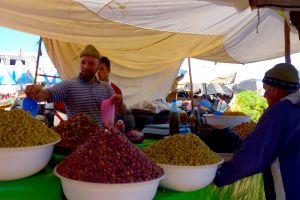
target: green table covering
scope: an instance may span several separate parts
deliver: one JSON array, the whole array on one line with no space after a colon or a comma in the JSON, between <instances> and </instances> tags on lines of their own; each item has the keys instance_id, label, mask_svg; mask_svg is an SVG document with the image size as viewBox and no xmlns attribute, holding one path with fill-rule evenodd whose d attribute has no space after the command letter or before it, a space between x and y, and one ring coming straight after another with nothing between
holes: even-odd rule
<instances>
[{"instance_id":1,"label":"green table covering","mask_svg":"<svg viewBox=\"0 0 300 200\"><path fill-rule=\"evenodd\" d=\"M29 177L17 180L9 181L0 181L0 200L62 200L62 192L59 178L54 175L51 167L47 166L45 168L36 174Z\"/></svg>"},{"instance_id":2,"label":"green table covering","mask_svg":"<svg viewBox=\"0 0 300 200\"><path fill-rule=\"evenodd\" d=\"M264 193L262 175L258 173L257 175L242 179L242 180L238 181L233 184L220 188L219 188L212 184L204 188L195 191L189 192L178 192L166 190L159 188L154 199L155 200L205 200L203 199L212 200L261 200L265 199Z\"/></svg>"},{"instance_id":3,"label":"green table covering","mask_svg":"<svg viewBox=\"0 0 300 200\"><path fill-rule=\"evenodd\" d=\"M54 175L52 170L64 156L54 153L47 167L40 172L27 178L13 181L0 181L0 200L60 200L63 198L61 186L59 179ZM153 200L201 200L205 199L226 200L245 200L250 199L256 200L265 199L264 194L262 175L258 173L257 175L245 178L225 187L219 188L212 184L204 188L191 192L177 192L158 188L157 192ZM139 147L144 148L157 141L157 139L147 138L141 143L136 145Z\"/></svg>"}]
</instances>

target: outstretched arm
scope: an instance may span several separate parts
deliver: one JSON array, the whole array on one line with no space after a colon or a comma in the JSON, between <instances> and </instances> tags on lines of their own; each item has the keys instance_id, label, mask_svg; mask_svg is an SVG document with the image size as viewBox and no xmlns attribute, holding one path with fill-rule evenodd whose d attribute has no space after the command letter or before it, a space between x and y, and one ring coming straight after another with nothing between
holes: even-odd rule
<instances>
[{"instance_id":1,"label":"outstretched arm","mask_svg":"<svg viewBox=\"0 0 300 200\"><path fill-rule=\"evenodd\" d=\"M49 90L44 89L41 85L35 84L31 85L26 86L25 91L26 96L35 100L39 102L44 101L48 101L50 99L50 95L48 91Z\"/></svg>"}]
</instances>

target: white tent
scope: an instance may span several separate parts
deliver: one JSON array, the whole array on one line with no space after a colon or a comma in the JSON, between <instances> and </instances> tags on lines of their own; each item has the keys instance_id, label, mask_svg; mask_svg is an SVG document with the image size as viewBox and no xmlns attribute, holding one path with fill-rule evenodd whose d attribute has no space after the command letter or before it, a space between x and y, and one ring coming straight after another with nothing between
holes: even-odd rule
<instances>
[{"instance_id":1,"label":"white tent","mask_svg":"<svg viewBox=\"0 0 300 200\"><path fill-rule=\"evenodd\" d=\"M76 76L79 71L79 60L78 55L83 46L89 43L94 44L102 54L110 58L112 62L112 80L123 89L127 105L131 106L146 99L154 99L167 95L178 69L184 58L191 57L219 62L240 63L246 63L279 57L284 55L284 18L274 11L266 8L260 10L259 17L256 10L252 11L248 6L248 0L210 0L206 1L196 0L115 0L111 1L105 0L26 0L26 3L19 0L0 0L0 24L6 27L42 36L49 55L57 68L60 75L64 80ZM297 32L292 28L291 37L291 53L300 52L300 47Z\"/></svg>"},{"instance_id":2,"label":"white tent","mask_svg":"<svg viewBox=\"0 0 300 200\"><path fill-rule=\"evenodd\" d=\"M0 85L6 85L15 84L15 83L8 70L4 64L4 62L1 58L0 61Z\"/></svg>"}]
</instances>

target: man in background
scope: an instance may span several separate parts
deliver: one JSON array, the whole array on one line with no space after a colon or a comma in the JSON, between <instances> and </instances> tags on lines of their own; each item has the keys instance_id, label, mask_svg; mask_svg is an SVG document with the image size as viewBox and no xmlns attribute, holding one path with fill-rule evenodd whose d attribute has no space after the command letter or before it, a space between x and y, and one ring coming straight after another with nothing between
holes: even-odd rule
<instances>
[{"instance_id":1,"label":"man in background","mask_svg":"<svg viewBox=\"0 0 300 200\"><path fill-rule=\"evenodd\" d=\"M99 80L107 82L111 85L116 94L122 95L122 92L120 88L109 80L109 74L111 70L110 60L106 57L101 57L100 62L100 64L97 72L97 76Z\"/></svg>"},{"instance_id":2,"label":"man in background","mask_svg":"<svg viewBox=\"0 0 300 200\"><path fill-rule=\"evenodd\" d=\"M107 82L112 87L116 94L122 96L122 92L120 88L109 80L109 74L111 71L111 67L110 60L106 57L101 57L100 62L99 68L97 72L97 76L99 80ZM122 119L124 122L125 128L125 132L131 131L135 129L135 121L134 117L131 112L131 110L127 110L126 115L122 116L119 116L117 113L117 119Z\"/></svg>"}]
</instances>

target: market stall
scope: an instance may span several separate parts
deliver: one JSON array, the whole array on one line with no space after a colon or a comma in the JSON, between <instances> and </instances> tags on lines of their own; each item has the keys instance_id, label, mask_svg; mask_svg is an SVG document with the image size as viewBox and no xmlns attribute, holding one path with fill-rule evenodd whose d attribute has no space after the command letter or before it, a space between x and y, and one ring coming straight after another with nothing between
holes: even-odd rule
<instances>
[{"instance_id":1,"label":"market stall","mask_svg":"<svg viewBox=\"0 0 300 200\"><path fill-rule=\"evenodd\" d=\"M217 62L236 63L248 63L280 57L285 55L284 44L284 21L286 17L275 11L267 8L260 9L258 13L250 8L248 1L235 1L231 0L225 1L211 0L207 1L183 0L174 2L170 0L141 2L132 0L112 1L71 1L43 1L29 0L25 6L20 8L19 1L0 1L0 22L2 26L42 36L49 56L55 65L62 79L69 79L77 75L79 71L79 63L78 54L85 45L90 43L95 45L100 53L110 58L112 65L112 81L119 85L123 91L126 103L130 107L145 100L149 100L165 97L169 91L179 68L183 60L188 57ZM290 36L290 53L299 52L300 48L297 31L291 26Z\"/></svg>"},{"instance_id":2,"label":"market stall","mask_svg":"<svg viewBox=\"0 0 300 200\"><path fill-rule=\"evenodd\" d=\"M193 57L218 62L245 63L269 59L284 55L282 35L285 22L285 18L270 9L262 9L257 17L257 12L252 11L247 3L240 7L235 5L235 1L189 1L179 1L175 3L169 0L140 3L140 1L62 1L64 0L39 2L32 0L20 7L20 1L1 1L0 12L1 25L42 36L49 55L59 71L59 75L64 79L69 79L77 75L79 62L78 55L84 45L92 42L102 54L111 58L113 65L113 80L124 88L125 100L128 106L132 106L146 99L156 99L166 95L181 63L185 57ZM159 189L156 194L155 199L195 199L203 197L218 199L222 197L230 199L259 199L263 197L261 174L244 179L224 188L217 188L212 185L193 192L175 192ZM9 198L16 199L23 198L28 194L23 190L19 193L11 187L16 187L20 184L28 186L28 191L40 192L36 185L41 184L41 180L46 181L45 177L49 177L49 183L55 185L52 198L61 198L62 193L57 178L53 176L53 168L47 168L39 173L18 181L1 181L1 192ZM291 43L291 52L300 52L300 47L297 33L289 31ZM35 193L27 199L40 199L45 197L46 193Z\"/></svg>"}]
</instances>

